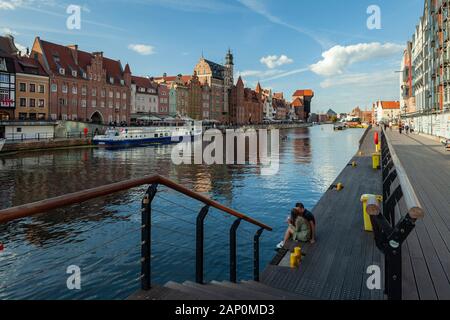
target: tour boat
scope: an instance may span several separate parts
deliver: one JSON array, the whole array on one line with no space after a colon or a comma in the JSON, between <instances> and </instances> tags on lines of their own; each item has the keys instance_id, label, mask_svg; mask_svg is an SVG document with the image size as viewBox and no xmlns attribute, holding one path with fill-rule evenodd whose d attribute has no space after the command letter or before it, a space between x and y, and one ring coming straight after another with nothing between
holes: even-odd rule
<instances>
[{"instance_id":1,"label":"tour boat","mask_svg":"<svg viewBox=\"0 0 450 320\"><path fill-rule=\"evenodd\" d=\"M6 141L5 139L0 139L0 151L1 151Z\"/></svg>"},{"instance_id":2,"label":"tour boat","mask_svg":"<svg viewBox=\"0 0 450 320\"><path fill-rule=\"evenodd\" d=\"M95 136L93 140L93 144L102 147L128 147L167 144L178 143L183 141L185 137L193 138L194 136L202 134L202 128L191 124L190 125L171 127L155 127L115 128L107 130L105 134Z\"/></svg>"}]
</instances>

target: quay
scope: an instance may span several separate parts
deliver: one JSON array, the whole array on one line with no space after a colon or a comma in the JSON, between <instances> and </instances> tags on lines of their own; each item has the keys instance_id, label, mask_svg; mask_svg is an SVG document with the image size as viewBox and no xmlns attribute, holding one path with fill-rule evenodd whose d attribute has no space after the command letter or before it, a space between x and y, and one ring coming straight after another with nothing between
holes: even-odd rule
<instances>
[{"instance_id":1,"label":"quay","mask_svg":"<svg viewBox=\"0 0 450 320\"><path fill-rule=\"evenodd\" d=\"M260 268L260 238L273 228L164 177L156 175L116 183L0 211L0 224L6 223L143 186L149 186L142 201L140 234L141 260L141 276L134 281L141 284L141 289L130 296L129 300L387 300L427 300L448 299L450 290L449 273L449 232L450 220L448 208L449 166L448 157L443 148L436 143L417 136L404 136L391 132L384 133L377 128L368 128L360 141L359 149L312 211L317 220L316 244L302 244L303 258L299 268L290 268L290 254L298 244L291 242L276 254L271 263L263 269ZM195 281L176 282L170 281L163 285L152 283L152 211L152 202L158 194L160 186L191 198L202 205L192 232L195 236ZM229 256L223 256L223 262L229 266L229 281L205 282L205 251L204 240L205 224L210 208L217 210L233 219L229 232ZM237 238L239 227L244 224L258 228L253 238L253 279L238 281ZM361 198L363 194L384 195L382 211L371 217L374 232L365 231ZM381 170L373 169L373 155L375 151L374 136L376 132L381 138ZM373 267L379 268L379 288L369 288L368 283ZM425 212L424 220L414 215L412 209L420 206ZM345 187L339 191L333 187L340 183ZM435 167L442 168L442 174L434 173ZM391 219L383 225L378 222ZM284 230L277 230L281 237Z\"/></svg>"},{"instance_id":2,"label":"quay","mask_svg":"<svg viewBox=\"0 0 450 320\"><path fill-rule=\"evenodd\" d=\"M381 172L372 169L372 156L375 146L372 138L377 129L368 129L360 142L360 149L333 184L341 183L345 186L341 192L331 188L327 191L313 211L317 221L317 243L302 245L304 258L299 269L292 269L289 264L290 254L297 243L290 242L285 250L281 250L262 274L259 283L254 281L244 281L240 283L224 282L213 282L209 284L197 284L188 281L182 284L170 282L163 287L157 287L148 291L140 291L129 298L133 300L210 299L252 299L272 300L276 299L315 300L383 300L385 296L383 290L369 290L366 283L369 276L366 272L369 266L378 265L383 273L384 269L382 253L376 248L373 234L364 231L362 207L360 199L362 194L382 194ZM356 167L350 166L353 161L357 163Z\"/></svg>"}]
</instances>

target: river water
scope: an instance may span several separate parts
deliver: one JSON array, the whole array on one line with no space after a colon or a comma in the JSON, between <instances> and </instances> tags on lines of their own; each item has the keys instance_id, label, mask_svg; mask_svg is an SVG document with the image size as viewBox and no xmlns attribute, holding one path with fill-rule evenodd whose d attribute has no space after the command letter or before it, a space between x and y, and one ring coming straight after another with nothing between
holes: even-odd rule
<instances>
[{"instance_id":1,"label":"river water","mask_svg":"<svg viewBox=\"0 0 450 320\"><path fill-rule=\"evenodd\" d=\"M0 158L0 208L2 209L132 178L158 173L273 227L275 231L263 233L261 240L261 271L275 255L274 247L282 238L286 225L285 221L292 207L300 200L311 210L356 152L363 130L333 131L333 126L316 126L311 128L285 130L280 133L289 139L280 143L280 169L277 175L263 176L259 167L252 165L215 166L173 165L171 159L173 145L111 151L100 149L77 149L28 153ZM0 299L123 299L139 289L140 265L140 203L146 188L138 188L45 214L0 226L0 242L5 248L0 253ZM163 284L170 280L181 282L195 279L195 222L202 205L161 186L153 204L152 265L153 283ZM229 267L229 229L234 220L212 208L205 222L205 280L227 280ZM243 222L238 232L238 278L245 281L252 278L253 235L257 229ZM69 266L78 266L81 272L81 290L68 290L67 283Z\"/></svg>"}]
</instances>

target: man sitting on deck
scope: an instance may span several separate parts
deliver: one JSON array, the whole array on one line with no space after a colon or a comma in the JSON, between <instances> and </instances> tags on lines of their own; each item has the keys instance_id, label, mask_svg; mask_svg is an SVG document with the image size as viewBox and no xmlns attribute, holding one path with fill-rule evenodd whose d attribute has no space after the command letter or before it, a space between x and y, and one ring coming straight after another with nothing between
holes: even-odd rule
<instances>
[{"instance_id":1,"label":"man sitting on deck","mask_svg":"<svg viewBox=\"0 0 450 320\"><path fill-rule=\"evenodd\" d=\"M296 207L291 212L291 216L288 220L288 224L289 226L286 232L285 236L284 241L277 245L277 249L282 249L286 243L291 239L294 241L307 242L311 241L313 243L311 236L311 223L303 216L306 211L303 207L303 209Z\"/></svg>"},{"instance_id":2,"label":"man sitting on deck","mask_svg":"<svg viewBox=\"0 0 450 320\"><path fill-rule=\"evenodd\" d=\"M316 232L316 221L314 215L308 210L304 207L303 203L297 203L295 208L299 208L301 212L303 217L307 220L310 226L311 234L311 238L310 243L313 244L317 241L315 240Z\"/></svg>"}]
</instances>

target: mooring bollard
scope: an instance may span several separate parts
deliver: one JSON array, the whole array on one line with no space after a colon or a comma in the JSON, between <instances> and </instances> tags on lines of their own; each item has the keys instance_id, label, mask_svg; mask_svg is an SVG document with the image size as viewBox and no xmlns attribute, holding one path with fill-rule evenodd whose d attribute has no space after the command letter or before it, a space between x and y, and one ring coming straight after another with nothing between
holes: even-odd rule
<instances>
[{"instance_id":1,"label":"mooring bollard","mask_svg":"<svg viewBox=\"0 0 450 320\"><path fill-rule=\"evenodd\" d=\"M383 197L379 195L366 194L361 196L361 201L363 204L364 229L364 230L368 232L373 232L373 227L370 216L369 212L372 210L379 210L380 207L381 209L381 204L383 200ZM374 208L372 207L375 206Z\"/></svg>"}]
</instances>

